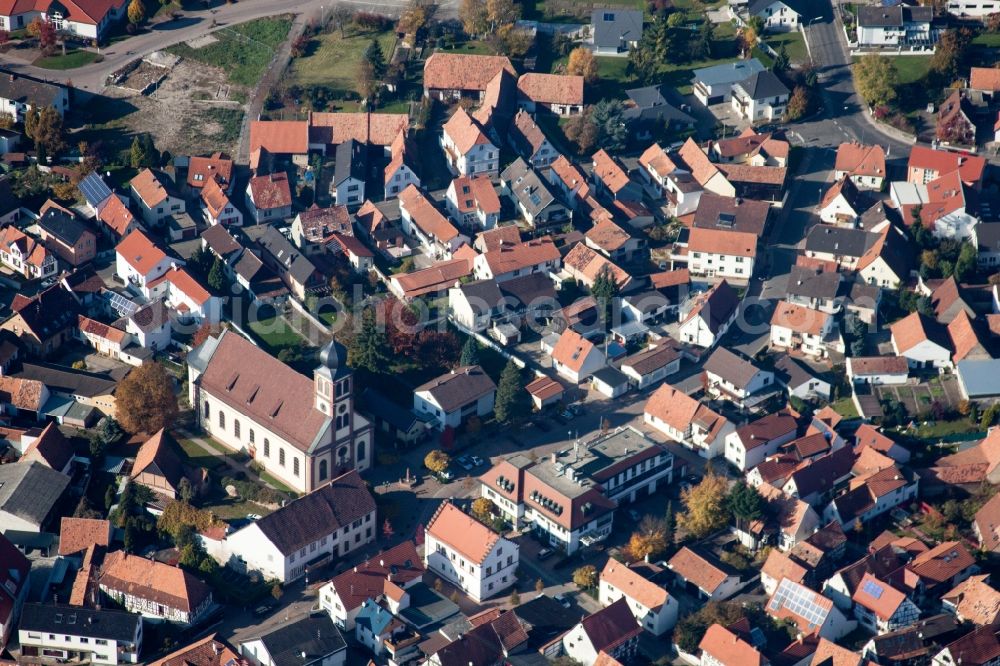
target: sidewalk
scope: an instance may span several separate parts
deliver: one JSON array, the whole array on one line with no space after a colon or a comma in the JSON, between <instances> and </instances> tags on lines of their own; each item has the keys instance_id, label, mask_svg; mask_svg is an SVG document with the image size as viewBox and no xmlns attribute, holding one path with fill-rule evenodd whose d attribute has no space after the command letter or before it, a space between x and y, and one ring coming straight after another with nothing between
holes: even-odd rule
<instances>
[{"instance_id":1,"label":"sidewalk","mask_svg":"<svg viewBox=\"0 0 1000 666\"><path fill-rule=\"evenodd\" d=\"M285 492L286 488L280 488L269 482L261 477L246 464L233 459L228 455L220 454L219 450L200 437L195 435L184 429L176 429L175 432L177 436L190 441L196 444L209 455L221 460L234 472L241 472L249 479L260 483L274 490L281 492Z\"/></svg>"}]
</instances>

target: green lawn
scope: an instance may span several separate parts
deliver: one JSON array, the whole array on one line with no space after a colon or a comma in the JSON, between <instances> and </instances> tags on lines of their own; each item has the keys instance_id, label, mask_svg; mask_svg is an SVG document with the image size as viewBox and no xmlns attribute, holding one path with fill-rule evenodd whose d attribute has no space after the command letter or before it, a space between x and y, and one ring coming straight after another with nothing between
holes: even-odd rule
<instances>
[{"instance_id":1,"label":"green lawn","mask_svg":"<svg viewBox=\"0 0 1000 666\"><path fill-rule=\"evenodd\" d=\"M595 8L621 8L646 10L646 0L614 0L600 1L568 0L522 0L521 5L523 18L530 20L547 21L545 22L588 23L591 10ZM692 0L682 0L682 2L691 4ZM693 0L697 5L699 0Z\"/></svg>"},{"instance_id":2,"label":"green lawn","mask_svg":"<svg viewBox=\"0 0 1000 666\"><path fill-rule=\"evenodd\" d=\"M232 146L238 141L244 114L242 109L216 107L207 109L200 113L200 122L191 127L191 131L202 137L206 144L215 144L221 146L225 145Z\"/></svg>"},{"instance_id":3,"label":"green lawn","mask_svg":"<svg viewBox=\"0 0 1000 666\"><path fill-rule=\"evenodd\" d=\"M957 434L973 433L979 430L978 424L974 424L966 418L961 418L950 421L938 421L918 426L911 434L917 438L925 440L935 440Z\"/></svg>"},{"instance_id":4,"label":"green lawn","mask_svg":"<svg viewBox=\"0 0 1000 666\"><path fill-rule=\"evenodd\" d=\"M303 341L301 337L285 319L278 314L266 317L257 317L247 322L248 328L262 340L275 354L283 348L298 347Z\"/></svg>"},{"instance_id":5,"label":"green lawn","mask_svg":"<svg viewBox=\"0 0 1000 666\"><path fill-rule=\"evenodd\" d=\"M72 69L93 63L99 58L98 54L90 51L80 50L68 50L65 56L61 54L40 58L34 61L34 65L45 69L58 70L67 70Z\"/></svg>"},{"instance_id":6,"label":"green lawn","mask_svg":"<svg viewBox=\"0 0 1000 666\"><path fill-rule=\"evenodd\" d=\"M916 82L921 80L925 77L929 70L931 56L896 56L891 58L894 62L898 73L898 82L903 85Z\"/></svg>"},{"instance_id":7,"label":"green lawn","mask_svg":"<svg viewBox=\"0 0 1000 666\"><path fill-rule=\"evenodd\" d=\"M294 496L295 496L299 493L290 488L281 481L266 471L262 471L259 476L264 481L268 483L278 490L287 492Z\"/></svg>"},{"instance_id":8,"label":"green lawn","mask_svg":"<svg viewBox=\"0 0 1000 666\"><path fill-rule=\"evenodd\" d=\"M291 19L286 17L263 18L221 29L211 34L220 41L199 49L194 49L186 44L180 44L167 48L168 52L224 69L232 82L250 87L258 83L266 71L277 48L287 37L291 24Z\"/></svg>"},{"instance_id":9,"label":"green lawn","mask_svg":"<svg viewBox=\"0 0 1000 666\"><path fill-rule=\"evenodd\" d=\"M187 455L191 462L196 467L212 470L217 470L225 465L224 461L214 456L209 454L197 443L188 439L178 439L178 443Z\"/></svg>"},{"instance_id":10,"label":"green lawn","mask_svg":"<svg viewBox=\"0 0 1000 666\"><path fill-rule=\"evenodd\" d=\"M798 31L790 31L790 32L766 36L765 42L771 47L778 51L783 43L791 62L805 62L808 58L808 54L802 34Z\"/></svg>"},{"instance_id":11,"label":"green lawn","mask_svg":"<svg viewBox=\"0 0 1000 666\"><path fill-rule=\"evenodd\" d=\"M492 48L483 41L472 39L456 45L452 48L447 48L437 49L445 52L462 54L481 55L496 55L496 50Z\"/></svg>"},{"instance_id":12,"label":"green lawn","mask_svg":"<svg viewBox=\"0 0 1000 666\"><path fill-rule=\"evenodd\" d=\"M991 33L985 32L978 35L973 39L972 44L978 46L996 48L1000 48L1000 33Z\"/></svg>"},{"instance_id":13,"label":"green lawn","mask_svg":"<svg viewBox=\"0 0 1000 666\"><path fill-rule=\"evenodd\" d=\"M857 418L859 415L851 397L846 397L834 402L830 405L832 409L845 418Z\"/></svg>"},{"instance_id":14,"label":"green lawn","mask_svg":"<svg viewBox=\"0 0 1000 666\"><path fill-rule=\"evenodd\" d=\"M343 39L339 31L332 31L327 34L322 34L315 38L306 55L293 60L291 66L291 76L296 83L304 86L323 85L339 90L354 90L358 68L365 50L374 38L378 40L386 60L390 60L395 42L395 35L390 31L382 33L349 33Z\"/></svg>"}]
</instances>

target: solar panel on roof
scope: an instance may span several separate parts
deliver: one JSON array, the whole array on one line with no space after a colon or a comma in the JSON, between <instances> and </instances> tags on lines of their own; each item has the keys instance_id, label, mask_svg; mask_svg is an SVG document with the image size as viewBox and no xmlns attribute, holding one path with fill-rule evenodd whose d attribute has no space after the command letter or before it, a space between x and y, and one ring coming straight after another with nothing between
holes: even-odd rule
<instances>
[{"instance_id":1,"label":"solar panel on roof","mask_svg":"<svg viewBox=\"0 0 1000 666\"><path fill-rule=\"evenodd\" d=\"M120 317L132 316L139 308L138 304L130 300L124 296L116 292L110 292L109 297L109 305L116 313Z\"/></svg>"},{"instance_id":2,"label":"solar panel on roof","mask_svg":"<svg viewBox=\"0 0 1000 666\"><path fill-rule=\"evenodd\" d=\"M112 195L112 191L97 174L92 173L82 180L77 186L89 204L95 206L105 200Z\"/></svg>"},{"instance_id":3,"label":"solar panel on roof","mask_svg":"<svg viewBox=\"0 0 1000 666\"><path fill-rule=\"evenodd\" d=\"M876 599L880 598L884 591L881 585L873 581L869 580L870 581L866 581L863 587L864 592Z\"/></svg>"},{"instance_id":4,"label":"solar panel on roof","mask_svg":"<svg viewBox=\"0 0 1000 666\"><path fill-rule=\"evenodd\" d=\"M777 611L784 607L795 615L803 619L812 627L817 627L823 624L828 614L828 609L819 605L816 600L819 595L812 590L787 579L783 579L769 605L770 611Z\"/></svg>"}]
</instances>

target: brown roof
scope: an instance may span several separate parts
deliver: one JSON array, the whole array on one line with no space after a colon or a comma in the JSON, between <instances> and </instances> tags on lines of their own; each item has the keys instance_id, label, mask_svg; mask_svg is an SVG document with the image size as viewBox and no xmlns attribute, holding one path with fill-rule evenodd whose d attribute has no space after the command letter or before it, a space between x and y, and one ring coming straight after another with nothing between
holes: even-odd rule
<instances>
[{"instance_id":1,"label":"brown roof","mask_svg":"<svg viewBox=\"0 0 1000 666\"><path fill-rule=\"evenodd\" d=\"M906 599L906 595L885 582L881 581L870 573L865 573L852 595L852 600L872 612L882 620L889 620ZM878 590L875 594L871 592Z\"/></svg>"},{"instance_id":2,"label":"brown roof","mask_svg":"<svg viewBox=\"0 0 1000 666\"><path fill-rule=\"evenodd\" d=\"M642 154L639 159L639 164L662 178L676 170L677 166L670 158L666 150L656 143L654 143L647 148Z\"/></svg>"},{"instance_id":3,"label":"brown roof","mask_svg":"<svg viewBox=\"0 0 1000 666\"><path fill-rule=\"evenodd\" d=\"M750 644L728 629L718 624L712 624L706 631L699 644L700 649L725 666L761 666L766 662L759 651Z\"/></svg>"},{"instance_id":4,"label":"brown roof","mask_svg":"<svg viewBox=\"0 0 1000 666\"><path fill-rule=\"evenodd\" d=\"M656 611L666 603L669 595L664 588L648 580L626 565L613 559L609 558L600 575L600 583L607 583L622 593L630 599L650 610Z\"/></svg>"},{"instance_id":5,"label":"brown roof","mask_svg":"<svg viewBox=\"0 0 1000 666\"><path fill-rule=\"evenodd\" d=\"M614 158L602 149L593 155L593 170L594 176L600 180L613 193L617 193L630 183L629 178L627 173Z\"/></svg>"},{"instance_id":6,"label":"brown roof","mask_svg":"<svg viewBox=\"0 0 1000 666\"><path fill-rule=\"evenodd\" d=\"M416 186L411 184L398 195L399 203L406 211L415 225L425 233L434 237L442 242L447 242L458 236L459 232L447 219Z\"/></svg>"},{"instance_id":7,"label":"brown roof","mask_svg":"<svg viewBox=\"0 0 1000 666\"><path fill-rule=\"evenodd\" d=\"M520 232L516 224L510 224L512 225L498 226L488 230L477 233L476 244L483 252L486 252L497 249L504 244L513 244L522 242Z\"/></svg>"},{"instance_id":8,"label":"brown roof","mask_svg":"<svg viewBox=\"0 0 1000 666\"><path fill-rule=\"evenodd\" d=\"M38 412L42 406L41 398L45 385L40 381L18 377L0 376L0 402L9 403L19 409Z\"/></svg>"},{"instance_id":9,"label":"brown roof","mask_svg":"<svg viewBox=\"0 0 1000 666\"><path fill-rule=\"evenodd\" d=\"M904 354L925 340L929 340L946 349L950 346L946 329L920 312L914 312L906 317L894 323L890 327L892 338L899 353Z\"/></svg>"},{"instance_id":10,"label":"brown roof","mask_svg":"<svg viewBox=\"0 0 1000 666\"><path fill-rule=\"evenodd\" d=\"M153 208L168 198L168 193L166 189L155 173L146 167L138 173L130 182L130 186L136 194L149 208Z\"/></svg>"},{"instance_id":11,"label":"brown roof","mask_svg":"<svg viewBox=\"0 0 1000 666\"><path fill-rule=\"evenodd\" d=\"M426 534L448 545L472 563L482 564L500 538L498 534L485 525L463 512L451 502L446 500L439 507L426 526Z\"/></svg>"},{"instance_id":12,"label":"brown roof","mask_svg":"<svg viewBox=\"0 0 1000 666\"><path fill-rule=\"evenodd\" d=\"M690 230L688 245L689 252L700 252L718 254L729 256L756 257L757 236L751 233L718 229L696 228Z\"/></svg>"},{"instance_id":13,"label":"brown roof","mask_svg":"<svg viewBox=\"0 0 1000 666\"><path fill-rule=\"evenodd\" d=\"M74 448L71 442L63 435L54 422L49 422L27 449L21 459L27 461L34 460L57 471L63 471L74 456Z\"/></svg>"},{"instance_id":14,"label":"brown roof","mask_svg":"<svg viewBox=\"0 0 1000 666\"><path fill-rule=\"evenodd\" d=\"M425 89L456 90L468 90L485 91L488 85L500 71L505 69L512 75L516 76L516 71L508 58L501 56L494 56L435 52L425 61L423 78Z\"/></svg>"},{"instance_id":15,"label":"brown roof","mask_svg":"<svg viewBox=\"0 0 1000 666\"><path fill-rule=\"evenodd\" d=\"M993 664L1000 655L1000 629L995 625L989 625L978 628L947 645L946 648L949 652L952 660L957 663L959 659L964 666L980 666L988 663Z\"/></svg>"},{"instance_id":16,"label":"brown roof","mask_svg":"<svg viewBox=\"0 0 1000 666\"><path fill-rule=\"evenodd\" d=\"M191 613L199 609L204 601L211 596L211 591L206 584L181 568L116 550L105 557L100 570L99 583L101 587L120 592L185 612Z\"/></svg>"},{"instance_id":17,"label":"brown roof","mask_svg":"<svg viewBox=\"0 0 1000 666\"><path fill-rule=\"evenodd\" d=\"M459 212L467 213L477 209L487 214L501 212L501 203L494 187L489 177L484 174L472 176L458 176L451 182L455 192L455 202ZM511 225L515 230L517 225Z\"/></svg>"},{"instance_id":18,"label":"brown roof","mask_svg":"<svg viewBox=\"0 0 1000 666\"><path fill-rule=\"evenodd\" d=\"M476 145L492 143L481 127L461 106L444 125L443 130L444 134L451 139L458 151L463 155L467 153Z\"/></svg>"},{"instance_id":19,"label":"brown roof","mask_svg":"<svg viewBox=\"0 0 1000 666\"><path fill-rule=\"evenodd\" d=\"M954 351L952 357L956 363L977 352L985 357L989 357L968 314L965 310L960 310L955 317L947 327Z\"/></svg>"},{"instance_id":20,"label":"brown roof","mask_svg":"<svg viewBox=\"0 0 1000 666\"><path fill-rule=\"evenodd\" d=\"M668 562L668 567L689 582L693 583L708 593L713 592L728 579L729 574L705 556L685 546L680 549Z\"/></svg>"},{"instance_id":21,"label":"brown roof","mask_svg":"<svg viewBox=\"0 0 1000 666\"><path fill-rule=\"evenodd\" d=\"M121 344L125 339L128 334L124 331L113 327L81 315L78 315L78 325L81 332L87 333L110 341L117 344Z\"/></svg>"},{"instance_id":22,"label":"brown roof","mask_svg":"<svg viewBox=\"0 0 1000 666\"><path fill-rule=\"evenodd\" d=\"M632 279L630 274L591 248L582 243L577 243L563 259L564 264L579 273L584 282L592 284L603 271L608 270L619 287L623 287Z\"/></svg>"},{"instance_id":23,"label":"brown roof","mask_svg":"<svg viewBox=\"0 0 1000 666\"><path fill-rule=\"evenodd\" d=\"M833 642L824 638L820 638L812 659L810 666L860 666L864 661L860 654L840 646Z\"/></svg>"},{"instance_id":24,"label":"brown roof","mask_svg":"<svg viewBox=\"0 0 1000 666\"><path fill-rule=\"evenodd\" d=\"M219 183L215 180L211 180L202 187L200 197L208 209L211 217L218 218L223 212L226 206L230 204L229 198Z\"/></svg>"},{"instance_id":25,"label":"brown roof","mask_svg":"<svg viewBox=\"0 0 1000 666\"><path fill-rule=\"evenodd\" d=\"M220 639L214 633L185 646L161 659L151 662L148 666L234 666L240 662L241 658L237 652L228 644Z\"/></svg>"},{"instance_id":26,"label":"brown roof","mask_svg":"<svg viewBox=\"0 0 1000 666\"><path fill-rule=\"evenodd\" d=\"M522 109L518 111L511 126L510 131L515 139L521 140L530 147L532 153L536 152L544 145L547 140L545 134L528 112Z\"/></svg>"},{"instance_id":27,"label":"brown roof","mask_svg":"<svg viewBox=\"0 0 1000 666\"><path fill-rule=\"evenodd\" d=\"M931 585L948 581L976 563L975 559L962 544L956 541L949 541L937 545L929 550L918 555L907 565L907 571L911 572Z\"/></svg>"},{"instance_id":28,"label":"brown roof","mask_svg":"<svg viewBox=\"0 0 1000 666\"><path fill-rule=\"evenodd\" d=\"M110 541L111 526L109 520L68 517L62 517L60 531L59 554L65 556L81 552L93 545L107 547Z\"/></svg>"},{"instance_id":29,"label":"brown roof","mask_svg":"<svg viewBox=\"0 0 1000 666\"><path fill-rule=\"evenodd\" d=\"M413 392L428 392L445 412L451 412L491 392L496 390L496 386L490 377L477 365L457 367L452 371L429 381L415 388Z\"/></svg>"},{"instance_id":30,"label":"brown roof","mask_svg":"<svg viewBox=\"0 0 1000 666\"><path fill-rule=\"evenodd\" d=\"M624 246L632 237L629 233L610 220L605 219L595 223L593 227L586 232L585 237L602 249L608 252L612 252Z\"/></svg>"},{"instance_id":31,"label":"brown roof","mask_svg":"<svg viewBox=\"0 0 1000 666\"><path fill-rule=\"evenodd\" d=\"M368 143L381 146L391 146L400 134L405 131L409 123L409 118L407 114L353 112L311 112L309 118L309 135L311 143L339 144L352 140L363 144Z\"/></svg>"},{"instance_id":32,"label":"brown roof","mask_svg":"<svg viewBox=\"0 0 1000 666\"><path fill-rule=\"evenodd\" d=\"M675 286L690 284L690 273L688 269L680 269L656 273L649 276L651 285L654 289L663 289Z\"/></svg>"},{"instance_id":33,"label":"brown roof","mask_svg":"<svg viewBox=\"0 0 1000 666\"><path fill-rule=\"evenodd\" d=\"M886 174L886 158L884 150L879 144L870 146L852 142L848 143L844 142L838 147L835 166L835 171L846 171L851 175L884 178Z\"/></svg>"},{"instance_id":34,"label":"brown roof","mask_svg":"<svg viewBox=\"0 0 1000 666\"><path fill-rule=\"evenodd\" d=\"M413 542L407 540L339 574L330 581L346 611L350 611L361 606L366 599L375 599L384 593L388 584L400 583L405 584L422 577L426 570Z\"/></svg>"},{"instance_id":35,"label":"brown roof","mask_svg":"<svg viewBox=\"0 0 1000 666\"><path fill-rule=\"evenodd\" d=\"M796 431L797 423L794 417L786 411L780 411L762 417L740 427L735 431L747 450L762 446L775 439Z\"/></svg>"},{"instance_id":36,"label":"brown roof","mask_svg":"<svg viewBox=\"0 0 1000 666\"><path fill-rule=\"evenodd\" d=\"M719 173L719 168L710 161L708 157L697 143L693 139L689 137L680 149L677 154L684 162L691 173L693 178L701 185L705 185L712 177Z\"/></svg>"},{"instance_id":37,"label":"brown roof","mask_svg":"<svg viewBox=\"0 0 1000 666\"><path fill-rule=\"evenodd\" d=\"M486 252L482 256L494 275L499 275L530 267L546 262L559 260L560 253L550 236L546 236L509 246L505 245L497 249Z\"/></svg>"},{"instance_id":38,"label":"brown roof","mask_svg":"<svg viewBox=\"0 0 1000 666\"><path fill-rule=\"evenodd\" d=\"M908 364L905 357L897 356L877 356L873 357L850 357L848 360L852 375L858 375L903 374L908 374Z\"/></svg>"},{"instance_id":39,"label":"brown roof","mask_svg":"<svg viewBox=\"0 0 1000 666\"><path fill-rule=\"evenodd\" d=\"M310 450L317 438L330 427L330 419L313 407L312 400L301 400L301 396L311 396L314 390L313 380L296 371L237 334L230 331L223 331L215 350L199 380L202 389L258 423L265 424L302 451Z\"/></svg>"},{"instance_id":40,"label":"brown roof","mask_svg":"<svg viewBox=\"0 0 1000 666\"><path fill-rule=\"evenodd\" d=\"M620 367L631 367L642 376L668 365L679 357L678 351L671 344L659 344L631 355L622 360Z\"/></svg>"},{"instance_id":41,"label":"brown roof","mask_svg":"<svg viewBox=\"0 0 1000 666\"><path fill-rule=\"evenodd\" d=\"M197 156L192 156L189 161L187 184L192 187L200 188L212 181L226 185L232 182L232 175L234 162L226 153L216 152L209 157Z\"/></svg>"},{"instance_id":42,"label":"brown roof","mask_svg":"<svg viewBox=\"0 0 1000 666\"><path fill-rule=\"evenodd\" d=\"M161 477L176 490L177 485L183 475L183 464L174 444L172 437L162 428L143 443L136 455L130 475L134 479L144 472Z\"/></svg>"},{"instance_id":43,"label":"brown roof","mask_svg":"<svg viewBox=\"0 0 1000 666\"><path fill-rule=\"evenodd\" d=\"M758 237L762 235L766 226L770 206L767 202L748 199L721 196L706 192L700 196L697 210L695 211L693 226L699 228L750 233Z\"/></svg>"},{"instance_id":44,"label":"brown roof","mask_svg":"<svg viewBox=\"0 0 1000 666\"><path fill-rule=\"evenodd\" d=\"M304 154L308 152L309 134L309 126L307 121L252 121L250 125L250 153L263 149L272 154Z\"/></svg>"},{"instance_id":45,"label":"brown roof","mask_svg":"<svg viewBox=\"0 0 1000 666\"><path fill-rule=\"evenodd\" d=\"M591 351L595 349L595 345L571 328L567 328L562 333L552 351L551 356L554 361L576 372L580 370Z\"/></svg>"},{"instance_id":46,"label":"brown roof","mask_svg":"<svg viewBox=\"0 0 1000 666\"><path fill-rule=\"evenodd\" d=\"M580 624L596 651L604 650L613 652L613 648L626 642L641 634L642 629L638 624L629 607L627 601L623 598L596 612L582 619Z\"/></svg>"},{"instance_id":47,"label":"brown roof","mask_svg":"<svg viewBox=\"0 0 1000 666\"><path fill-rule=\"evenodd\" d=\"M984 574L968 578L943 596L942 600L951 604L955 607L956 613L962 620L971 622L977 625L986 625L995 623L1000 617L1000 592L987 583L989 574Z\"/></svg>"},{"instance_id":48,"label":"brown roof","mask_svg":"<svg viewBox=\"0 0 1000 666\"><path fill-rule=\"evenodd\" d=\"M448 261L438 262L428 268L407 273L393 275L391 279L397 283L407 298L413 298L424 294L442 290L454 285L460 279L471 274L473 270L471 260L464 258L458 258Z\"/></svg>"},{"instance_id":49,"label":"brown roof","mask_svg":"<svg viewBox=\"0 0 1000 666\"><path fill-rule=\"evenodd\" d=\"M828 313L784 301L779 301L773 314L770 322L772 326L779 326L795 331L815 336L820 336L829 318Z\"/></svg>"},{"instance_id":50,"label":"brown roof","mask_svg":"<svg viewBox=\"0 0 1000 666\"><path fill-rule=\"evenodd\" d=\"M780 582L784 577L797 583L803 583L808 572L806 568L792 559L786 554L776 549L772 549L761 569L761 573L767 575L771 578Z\"/></svg>"},{"instance_id":51,"label":"brown roof","mask_svg":"<svg viewBox=\"0 0 1000 666\"><path fill-rule=\"evenodd\" d=\"M992 67L972 67L970 71L969 84L970 89L983 91L996 92L1000 91L1000 69Z\"/></svg>"},{"instance_id":52,"label":"brown roof","mask_svg":"<svg viewBox=\"0 0 1000 666\"><path fill-rule=\"evenodd\" d=\"M519 78L517 84L518 92L527 98L537 103L573 105L582 105L584 98L584 81L583 76L534 73L526 73Z\"/></svg>"},{"instance_id":53,"label":"brown roof","mask_svg":"<svg viewBox=\"0 0 1000 666\"><path fill-rule=\"evenodd\" d=\"M564 387L557 381L547 376L541 376L531 382L525 386L525 390L533 396L543 401L566 392Z\"/></svg>"},{"instance_id":54,"label":"brown roof","mask_svg":"<svg viewBox=\"0 0 1000 666\"><path fill-rule=\"evenodd\" d=\"M258 209L271 209L284 207L292 205L292 197L287 173L279 172L280 173L257 176L250 179L249 186L254 205Z\"/></svg>"},{"instance_id":55,"label":"brown roof","mask_svg":"<svg viewBox=\"0 0 1000 666\"><path fill-rule=\"evenodd\" d=\"M99 219L114 231L116 235L120 237L124 235L129 225L135 220L134 216L125 204L116 196L107 198L98 215Z\"/></svg>"},{"instance_id":56,"label":"brown roof","mask_svg":"<svg viewBox=\"0 0 1000 666\"><path fill-rule=\"evenodd\" d=\"M772 185L783 185L786 179L787 173L787 167L757 166L746 164L720 164L716 167L729 181L736 182Z\"/></svg>"}]
</instances>

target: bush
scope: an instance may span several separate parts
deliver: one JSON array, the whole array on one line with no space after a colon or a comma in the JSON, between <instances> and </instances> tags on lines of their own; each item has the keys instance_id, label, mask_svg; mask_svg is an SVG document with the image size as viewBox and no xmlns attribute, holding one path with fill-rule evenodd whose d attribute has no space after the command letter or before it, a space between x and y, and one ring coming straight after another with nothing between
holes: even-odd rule
<instances>
[{"instance_id":1,"label":"bush","mask_svg":"<svg viewBox=\"0 0 1000 666\"><path fill-rule=\"evenodd\" d=\"M360 30L382 32L388 30L393 24L392 19L385 15L372 12L360 11L354 15L353 21L355 26Z\"/></svg>"},{"instance_id":2,"label":"bush","mask_svg":"<svg viewBox=\"0 0 1000 666\"><path fill-rule=\"evenodd\" d=\"M244 501L252 501L261 504L279 504L283 498L282 494L268 487L256 484L248 481L235 479L231 477L224 477L220 483L224 489L231 485L236 489L237 496Z\"/></svg>"}]
</instances>

